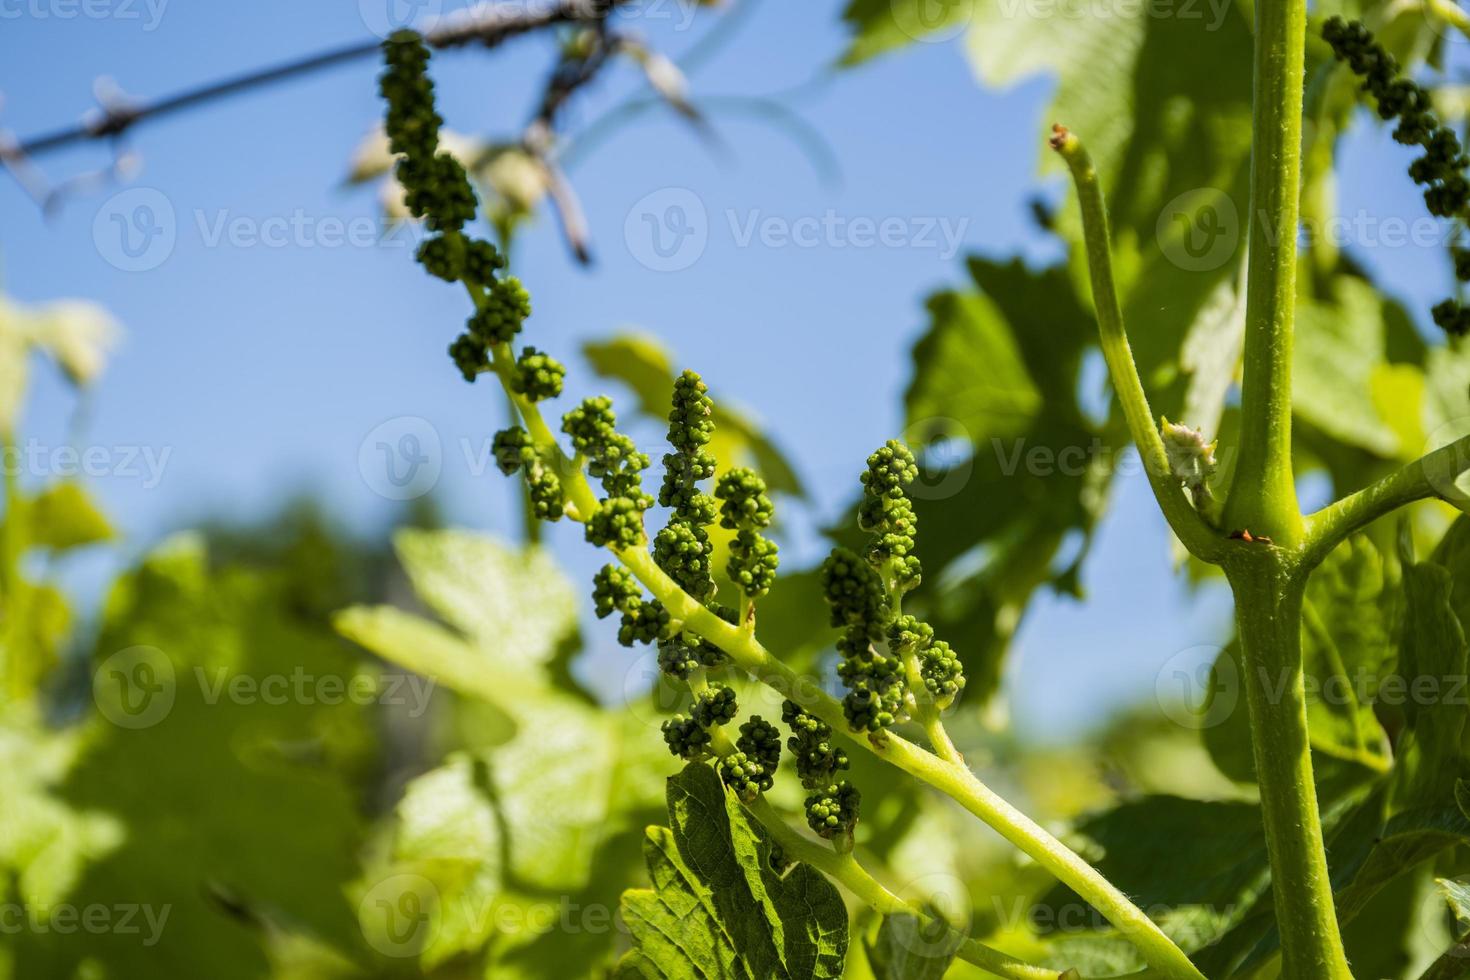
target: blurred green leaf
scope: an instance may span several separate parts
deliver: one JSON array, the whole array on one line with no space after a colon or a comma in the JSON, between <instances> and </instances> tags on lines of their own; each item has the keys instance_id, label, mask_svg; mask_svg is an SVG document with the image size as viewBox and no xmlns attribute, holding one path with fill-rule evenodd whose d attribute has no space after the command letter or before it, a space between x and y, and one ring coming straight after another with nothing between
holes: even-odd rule
<instances>
[{"instance_id":1,"label":"blurred green leaf","mask_svg":"<svg viewBox=\"0 0 1470 980\"><path fill-rule=\"evenodd\" d=\"M495 976L518 976L514 962L536 947L535 964L561 963L566 975L583 975L610 956L615 936L607 929L558 932L544 914L551 896L563 896L580 908L610 908L635 866L636 855L621 838L656 812L669 762L650 707L642 702L624 710L605 710L564 689L549 658L554 640L570 638L576 622L575 599L563 574L547 554L533 547L520 551L467 531L401 533L398 548L419 596L460 631L391 607L353 607L336 617L338 631L387 659L496 709L507 733L496 744L457 755L411 784L397 812L397 834L390 862L376 874L390 888L389 907L403 895L418 896L425 881L434 900L427 934L413 950L427 967L483 951L495 964Z\"/></svg>"},{"instance_id":2,"label":"blurred green leaf","mask_svg":"<svg viewBox=\"0 0 1470 980\"><path fill-rule=\"evenodd\" d=\"M1470 926L1470 882L1440 878L1435 881L1436 885L1443 894L1457 920L1463 925Z\"/></svg>"},{"instance_id":3,"label":"blurred green leaf","mask_svg":"<svg viewBox=\"0 0 1470 980\"><path fill-rule=\"evenodd\" d=\"M972 444L983 444L991 438L1019 435L1027 430L1041 407L1043 395L1029 377L1009 324L993 301L982 293L939 293L928 300L932 327L914 348L915 369L906 400L910 421L937 418L956 423Z\"/></svg>"},{"instance_id":4,"label":"blurred green leaf","mask_svg":"<svg viewBox=\"0 0 1470 980\"><path fill-rule=\"evenodd\" d=\"M635 945L619 966L618 978L733 977L767 980L841 978L849 939L847 911L834 886L809 866L798 864L779 874L772 865L772 844L763 829L738 805L709 766L693 763L668 781L669 828L648 827L644 848L654 888L625 892L621 911Z\"/></svg>"},{"instance_id":5,"label":"blurred green leaf","mask_svg":"<svg viewBox=\"0 0 1470 980\"><path fill-rule=\"evenodd\" d=\"M842 15L853 36L849 47L842 57L841 64L856 65L877 56L919 41L943 40L961 33L969 21L977 0L849 0Z\"/></svg>"},{"instance_id":6,"label":"blurred green leaf","mask_svg":"<svg viewBox=\"0 0 1470 980\"><path fill-rule=\"evenodd\" d=\"M29 932L0 938L12 949L18 977L76 976L90 963L105 963L113 976L206 975L223 980L258 978L270 968L266 934L296 933L347 951L361 950L361 936L345 895L363 845L362 802L354 776L372 747L364 708L347 696L359 678L351 652L327 630L293 615L279 579L234 568L211 570L197 538L173 539L115 584L96 645L92 694L99 709L73 766L55 782L54 797L89 824L103 819L116 828L116 848L96 850L69 872L64 902L76 908L135 909L134 929Z\"/></svg>"},{"instance_id":7,"label":"blurred green leaf","mask_svg":"<svg viewBox=\"0 0 1470 980\"><path fill-rule=\"evenodd\" d=\"M1465 755L1464 738L1466 714L1464 703L1467 656L1465 633L1450 603L1452 582L1449 571L1432 563L1414 563L1410 554L1402 554L1403 582L1406 604L1396 680L1399 684L1393 700L1398 701L1408 730L1400 736L1396 769L1397 801L1400 806L1453 805L1456 780L1470 773Z\"/></svg>"},{"instance_id":8,"label":"blurred green leaf","mask_svg":"<svg viewBox=\"0 0 1470 980\"><path fill-rule=\"evenodd\" d=\"M975 4L967 38L971 59L982 82L995 88L1013 85L1042 72L1056 77L1055 95L1032 142L1048 172L1062 169L1044 148L1044 129L1054 122L1067 126L1087 144L1105 193L1112 226L1115 270L1130 340L1145 381L1153 387L1154 410L1174 417L1183 400L1180 389L1159 390L1179 379L1178 353L1186 331L1214 302L1219 284L1236 276L1244 241L1251 107L1250 76L1239 67L1250 63L1252 40L1245 18L1234 4L1200 11L1200 17L1158 17L1141 7L1108 11L1106 16L1062 16L1054 6ZM1071 247L1071 270L1080 291L1088 288L1078 209L1070 204L1057 214L1056 228Z\"/></svg>"},{"instance_id":9,"label":"blurred green leaf","mask_svg":"<svg viewBox=\"0 0 1470 980\"><path fill-rule=\"evenodd\" d=\"M75 482L65 481L51 484L27 502L26 513L29 544L59 552L114 539L115 531L84 488Z\"/></svg>"},{"instance_id":10,"label":"blurred green leaf","mask_svg":"<svg viewBox=\"0 0 1470 980\"><path fill-rule=\"evenodd\" d=\"M1083 849L1106 878L1148 909L1163 929L1189 953L1212 944L1243 918L1252 903L1268 891L1271 877L1258 807L1245 803L1199 801L1167 796L1148 796L1089 818L1076 827ZM1059 885L1041 899L1032 915L1047 931L1065 934L1095 932L1106 924L1072 889ZM1160 841L1188 842L1172 850L1168 860L1159 860Z\"/></svg>"},{"instance_id":11,"label":"blurred green leaf","mask_svg":"<svg viewBox=\"0 0 1470 980\"><path fill-rule=\"evenodd\" d=\"M910 914L884 916L874 942L864 941L865 950L876 980L942 980L954 958L954 950L945 948L953 944L936 943L931 932L933 927Z\"/></svg>"},{"instance_id":12,"label":"blurred green leaf","mask_svg":"<svg viewBox=\"0 0 1470 980\"><path fill-rule=\"evenodd\" d=\"M1331 281L1332 296L1315 299L1305 297L1298 303L1293 374L1293 410L1296 415L1339 441L1386 458L1397 458L1407 452L1417 455L1418 446L1401 447L1396 430L1382 419L1372 398L1363 396L1386 357L1387 331L1386 316L1399 310L1396 304L1380 299L1374 287L1358 277L1338 276Z\"/></svg>"},{"instance_id":13,"label":"blurred green leaf","mask_svg":"<svg viewBox=\"0 0 1470 980\"><path fill-rule=\"evenodd\" d=\"M925 583L913 603L965 659L969 703L982 704L998 683L1004 652L1034 591L1048 582L1063 591L1077 591L1077 571L1105 497L1117 446L1088 422L1076 400L1081 363L1096 328L1061 269L1031 270L1019 261L999 262L976 258L968 263L976 290L940 293L929 300L930 328L914 348L915 370L907 395L908 425L905 436L921 461L921 477L911 488L919 521L919 554L925 565ZM1070 538L1076 546L1063 567L1057 567L1060 550Z\"/></svg>"},{"instance_id":14,"label":"blurred green leaf","mask_svg":"<svg viewBox=\"0 0 1470 980\"><path fill-rule=\"evenodd\" d=\"M1376 547L1365 537L1357 536L1334 551L1310 577L1303 605L1303 655L1308 684L1308 719L1313 748L1385 772L1389 766L1387 739L1373 711L1378 682L1393 659L1390 639L1396 595L1385 587L1383 564Z\"/></svg>"},{"instance_id":15,"label":"blurred green leaf","mask_svg":"<svg viewBox=\"0 0 1470 980\"><path fill-rule=\"evenodd\" d=\"M395 535L395 547L417 595L446 622L460 630L492 659L484 668L546 663L562 643L576 628L576 599L573 588L550 555L536 547L523 550L506 547L490 537L469 531L451 530L404 530Z\"/></svg>"}]
</instances>

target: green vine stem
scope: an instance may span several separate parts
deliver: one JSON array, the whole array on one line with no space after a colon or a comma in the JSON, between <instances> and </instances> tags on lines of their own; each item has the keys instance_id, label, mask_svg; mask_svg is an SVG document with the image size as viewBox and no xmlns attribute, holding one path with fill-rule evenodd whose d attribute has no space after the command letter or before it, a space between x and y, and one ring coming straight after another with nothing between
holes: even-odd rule
<instances>
[{"instance_id":1,"label":"green vine stem","mask_svg":"<svg viewBox=\"0 0 1470 980\"><path fill-rule=\"evenodd\" d=\"M1103 194L1090 156L1077 136L1061 126L1054 127L1051 144L1069 167L1079 197L1090 277L1102 351L1131 436L1140 453L1154 495L1176 537L1194 555L1204 561L1217 561L1225 550L1223 541L1198 513L1186 497L1180 481L1172 475L1165 448L1155 422L1127 340L1112 270L1110 234Z\"/></svg>"},{"instance_id":2,"label":"green vine stem","mask_svg":"<svg viewBox=\"0 0 1470 980\"><path fill-rule=\"evenodd\" d=\"M841 852L828 845L820 844L804 836L785 821L764 796L741 805L765 827L789 858L814 866L872 908L885 915L907 914L943 925L931 914L900 899L875 879L858 862L850 851ZM1029 964L951 929L956 943L956 956L1007 980L1082 980L1075 971L1062 972ZM722 724L709 727L711 751L722 759L736 750ZM687 679L687 687L696 697L709 686L701 669Z\"/></svg>"},{"instance_id":3,"label":"green vine stem","mask_svg":"<svg viewBox=\"0 0 1470 980\"><path fill-rule=\"evenodd\" d=\"M1234 594L1255 763L1270 865L1277 922L1281 936L1284 976L1296 980L1351 980L1343 949L1326 859L1311 759L1301 647L1302 600L1307 572L1273 547L1257 545L1243 548L1238 559L1225 564Z\"/></svg>"},{"instance_id":4,"label":"green vine stem","mask_svg":"<svg viewBox=\"0 0 1470 980\"><path fill-rule=\"evenodd\" d=\"M1151 919L1086 861L983 784L959 758L944 759L892 734L873 741L850 733L840 703L767 651L751 630L728 623L685 592L659 568L646 548L608 549L667 610L672 621L681 623L721 649L739 668L795 702L863 748L948 795L1084 898L1137 947L1143 959L1163 977L1205 980L1186 955ZM492 369L512 399L531 438L550 455L561 479L568 517L583 522L600 506L578 460L567 459L536 404L513 392L510 383L514 360L508 344L492 347Z\"/></svg>"},{"instance_id":5,"label":"green vine stem","mask_svg":"<svg viewBox=\"0 0 1470 980\"><path fill-rule=\"evenodd\" d=\"M1453 487L1454 481L1470 467L1470 435L1436 450L1369 486L1324 508L1306 518L1306 532L1301 551L1302 561L1308 568L1315 567L1340 543L1375 520L1413 502L1434 497L1464 504L1467 496Z\"/></svg>"},{"instance_id":6,"label":"green vine stem","mask_svg":"<svg viewBox=\"0 0 1470 980\"><path fill-rule=\"evenodd\" d=\"M1246 311L1239 455L1223 517L1230 530L1246 530L1291 548L1305 533L1296 495L1291 455L1292 367L1300 187L1306 0L1259 0L1256 9Z\"/></svg>"},{"instance_id":7,"label":"green vine stem","mask_svg":"<svg viewBox=\"0 0 1470 980\"><path fill-rule=\"evenodd\" d=\"M1077 138L1058 126L1052 144L1068 162L1077 185L1103 350L1131 431L1144 457L1159 504L1176 535L1197 557L1223 565L1233 590L1246 679L1247 698L1285 975L1290 980L1347 980L1351 977L1342 947L1328 874L1308 738L1301 646L1301 604L1307 573L1350 530L1409 500L1428 495L1457 462L1454 451L1442 451L1305 522L1297 503L1291 457L1291 368L1296 289L1296 249L1301 158L1305 0L1260 0L1255 9L1254 101L1246 323L1239 459L1223 514L1223 525L1244 540L1227 541L1203 524L1160 462L1161 446L1125 339L1112 277L1106 215L1094 168Z\"/></svg>"}]
</instances>

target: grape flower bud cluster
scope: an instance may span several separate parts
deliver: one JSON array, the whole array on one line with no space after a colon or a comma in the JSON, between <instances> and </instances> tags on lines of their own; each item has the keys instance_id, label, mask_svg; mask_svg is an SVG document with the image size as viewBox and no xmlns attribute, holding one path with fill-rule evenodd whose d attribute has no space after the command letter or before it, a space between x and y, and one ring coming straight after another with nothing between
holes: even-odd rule
<instances>
[{"instance_id":1,"label":"grape flower bud cluster","mask_svg":"<svg viewBox=\"0 0 1470 980\"><path fill-rule=\"evenodd\" d=\"M650 549L654 565L694 604L736 629L754 630L755 604L774 587L779 562L777 545L766 536L776 512L765 481L752 469L738 466L721 471L712 450L716 409L699 374L687 370L674 379L662 479L656 498L642 488L651 461L618 426L613 404L607 397L587 397L561 416L570 452L551 434L537 406L563 394L566 368L549 354L527 345L517 357L510 347L532 311L529 295L517 279L501 275L506 263L495 246L466 232L478 204L464 167L439 147L440 119L427 73L429 51L418 34L402 30L386 41L381 91L388 103L387 129L410 210L432 233L416 256L433 276L465 285L476 306L465 330L450 347L451 357L468 382L487 372L498 374L524 422L495 434L493 459L504 475L522 475L535 516L553 522L567 515L583 524L586 540L620 558L595 573L592 597L597 618L618 617L618 640L625 645L656 645L659 668L694 692L692 708L663 722L662 734L672 755L691 762L712 757L725 786L748 803L773 786L783 753L781 729L756 714L740 724L733 742L722 731L740 716L736 690L706 675L730 666L726 653L686 622L689 605L681 604L680 619L647 591L627 560L634 549ZM849 690L842 707L849 728L875 739L913 713L945 708L965 685L960 661L926 623L901 612L901 598L922 580L915 548L916 516L906 488L919 473L913 455L899 442L890 442L869 456L859 522L871 538L862 553L837 548L820 572L833 624L842 627L840 676ZM791 734L784 740L807 796L805 817L814 833L850 850L861 803L859 791L837 776L850 765L829 724L788 699L781 716ZM716 540L725 541L726 559L720 571L738 595L731 604L718 602ZM645 520L656 503L669 512L665 525L649 540ZM599 483L602 496L591 504L582 474Z\"/></svg>"},{"instance_id":2,"label":"grape flower bud cluster","mask_svg":"<svg viewBox=\"0 0 1470 980\"><path fill-rule=\"evenodd\" d=\"M1430 93L1412 80L1399 74L1399 64L1363 23L1333 16L1325 22L1321 33L1337 57L1362 79L1362 90L1374 98L1379 116L1385 120L1399 120L1392 137L1401 144L1422 146L1424 154L1409 165L1409 176L1425 188L1424 199L1430 213L1438 217L1464 219L1470 209L1470 179L1465 175L1470 162L1455 132L1433 113ZM1432 315L1436 324L1453 338L1470 334L1470 307L1451 297L1433 306ZM1457 281L1470 283L1470 250L1453 246L1451 250Z\"/></svg>"}]
</instances>

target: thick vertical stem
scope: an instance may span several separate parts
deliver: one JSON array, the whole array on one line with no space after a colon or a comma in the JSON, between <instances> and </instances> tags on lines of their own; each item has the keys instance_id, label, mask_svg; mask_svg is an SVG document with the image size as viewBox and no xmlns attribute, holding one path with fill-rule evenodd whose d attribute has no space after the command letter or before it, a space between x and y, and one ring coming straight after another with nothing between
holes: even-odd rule
<instances>
[{"instance_id":1,"label":"thick vertical stem","mask_svg":"<svg viewBox=\"0 0 1470 980\"><path fill-rule=\"evenodd\" d=\"M1303 580L1271 554L1264 555L1230 571L1242 649L1243 679L1247 697L1278 926L1282 941L1284 976L1288 980L1351 980L1343 950L1328 872L1310 754L1300 638Z\"/></svg>"},{"instance_id":2,"label":"thick vertical stem","mask_svg":"<svg viewBox=\"0 0 1470 980\"><path fill-rule=\"evenodd\" d=\"M1280 544L1290 546L1301 539L1303 524L1296 498L1291 461L1291 369L1296 283L1297 235L1299 208L1306 0L1259 0L1256 7L1248 272L1240 453L1225 513L1226 526L1272 537Z\"/></svg>"}]
</instances>

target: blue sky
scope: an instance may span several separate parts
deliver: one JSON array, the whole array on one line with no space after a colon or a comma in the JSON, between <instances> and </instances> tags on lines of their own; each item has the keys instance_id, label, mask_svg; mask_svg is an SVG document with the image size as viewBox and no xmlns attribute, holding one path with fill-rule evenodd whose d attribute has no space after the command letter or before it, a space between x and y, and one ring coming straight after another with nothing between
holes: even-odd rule
<instances>
[{"instance_id":1,"label":"blue sky","mask_svg":"<svg viewBox=\"0 0 1470 980\"><path fill-rule=\"evenodd\" d=\"M830 70L844 43L837 2L759 3L691 81L697 96L768 97L802 115L841 166L830 180L790 133L747 114L715 115L722 147L714 152L662 112L614 130L571 173L587 209L597 261L589 271L572 266L554 223L543 218L518 242L517 270L534 294L539 345L569 356L581 341L629 328L652 332L726 396L768 422L817 497L799 526L814 527L849 501L864 454L902 426L901 397L927 293L961 279L964 254L1051 256L1025 205L1036 189L1037 131L1050 86L1043 78L1001 93L980 89L958 43L920 44L855 71ZM94 590L117 562L206 514L268 514L289 489L316 493L351 527L379 532L396 510L358 471L364 438L380 424L407 416L425 419L444 450L436 492L455 523L510 532L507 485L465 460L500 424L502 405L491 388L459 383L443 351L466 312L463 295L425 277L404 247L338 239L376 220L374 193L341 186L352 150L379 113L371 59L144 126L129 139L143 166L129 186L160 196L174 213L175 240L165 262L143 273L120 270L106 231L112 188L75 197L48 220L12 180L0 180L0 267L6 292L24 302L79 296L106 305L128 331L106 376L75 417L73 396L43 370L23 431L45 447L77 442L166 458L161 480L113 473L92 483L129 538L120 555L78 568L75 580ZM144 98L370 36L360 3L209 4L182 0L13 0L0 6L0 126L24 136L74 120L90 103L95 77L109 75L122 90ZM1171 578L1163 525L1137 481L1124 485L1087 572L1088 602L1043 598L1023 630L1009 676L1014 715L1024 732L1075 731L1105 706L1151 696L1158 668L1179 652L1220 638L1229 609L1219 592L1191 598ZM453 129L501 137L519 132L554 53L547 39L528 39L494 53L448 53L435 61L444 111ZM1417 215L1417 195L1399 170L1407 159L1383 132L1367 131L1349 146L1342 181L1343 210ZM648 203L691 194L709 216L704 251L677 273L653 270L632 229ZM1446 288L1443 261L1412 248L1365 250L1395 289L1419 300ZM651 0L633 26L674 56L696 44L718 17ZM581 100L570 117L574 133L643 87L625 66ZM105 162L105 149L92 145L43 158L44 169L59 178ZM825 227L815 246L773 240L759 231L765 219ZM594 674L620 677L622 651L595 629ZM574 531L552 539L578 575L592 566ZM907 232L902 245L867 240L863 230L896 219ZM251 238L281 230L282 246Z\"/></svg>"}]
</instances>

